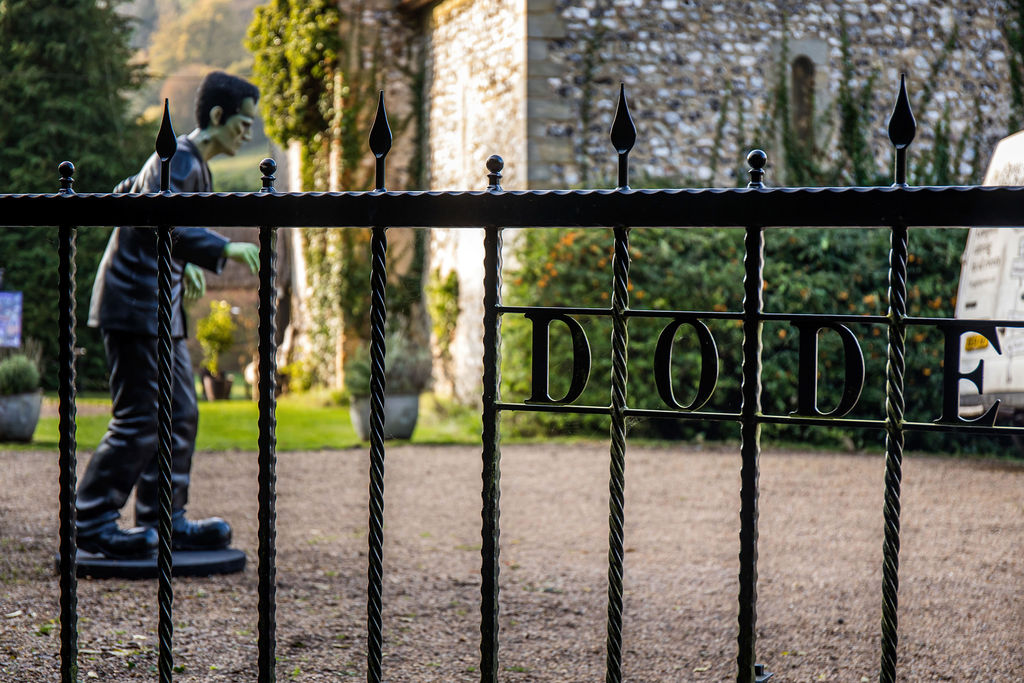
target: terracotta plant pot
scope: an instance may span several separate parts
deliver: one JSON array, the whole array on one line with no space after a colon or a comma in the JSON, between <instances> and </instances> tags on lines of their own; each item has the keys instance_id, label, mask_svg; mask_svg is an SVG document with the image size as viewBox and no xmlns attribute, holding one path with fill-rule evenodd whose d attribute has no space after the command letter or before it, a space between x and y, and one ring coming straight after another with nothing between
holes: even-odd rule
<instances>
[{"instance_id":1,"label":"terracotta plant pot","mask_svg":"<svg viewBox=\"0 0 1024 683\"><path fill-rule=\"evenodd\" d=\"M418 418L419 396L414 394L398 394L394 395L385 395L384 406L384 439L409 439L414 431ZM364 441L369 440L370 432L370 397L358 397L352 399L350 406L350 417L354 428L359 438Z\"/></svg>"}]
</instances>

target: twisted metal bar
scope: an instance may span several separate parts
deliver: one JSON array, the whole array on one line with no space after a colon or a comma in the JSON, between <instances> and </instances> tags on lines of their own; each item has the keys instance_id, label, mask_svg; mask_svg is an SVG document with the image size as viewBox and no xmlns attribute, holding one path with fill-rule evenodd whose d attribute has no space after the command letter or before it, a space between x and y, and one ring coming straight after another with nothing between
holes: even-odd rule
<instances>
[{"instance_id":1,"label":"twisted metal bar","mask_svg":"<svg viewBox=\"0 0 1024 683\"><path fill-rule=\"evenodd\" d=\"M741 483L739 603L738 666L737 683L755 683L755 672L757 579L758 499L760 416L762 325L758 317L763 308L762 292L763 276L763 228L747 227L745 237L742 364L741 446L742 458Z\"/></svg>"},{"instance_id":2,"label":"twisted metal bar","mask_svg":"<svg viewBox=\"0 0 1024 683\"><path fill-rule=\"evenodd\" d=\"M501 270L502 230L496 226L485 229L483 347L482 477L481 616L481 683L498 683L499 622L500 486L500 413L496 405L500 401L501 317L496 310L501 302Z\"/></svg>"},{"instance_id":3,"label":"twisted metal bar","mask_svg":"<svg viewBox=\"0 0 1024 683\"><path fill-rule=\"evenodd\" d=\"M379 683L382 679L382 606L384 476L384 395L385 387L386 257L387 247L386 228L373 227L371 239L371 296L370 319L371 333L370 348L371 366L370 389L370 437L369 506L367 619L368 637L367 658L368 664L367 677L368 683Z\"/></svg>"},{"instance_id":4,"label":"twisted metal bar","mask_svg":"<svg viewBox=\"0 0 1024 683\"><path fill-rule=\"evenodd\" d=\"M906 318L908 234L907 226L897 225L892 228L889 264L889 320L886 374L886 467L885 474L882 606L882 630L880 683L895 683L898 637L898 608L900 525L900 495L904 438L903 424L905 405L904 391Z\"/></svg>"},{"instance_id":5,"label":"twisted metal bar","mask_svg":"<svg viewBox=\"0 0 1024 683\"><path fill-rule=\"evenodd\" d=\"M76 536L76 512L75 508L77 480L76 471L76 401L74 349L76 343L75 326L76 255L75 228L71 226L60 226L58 237L58 275L59 345L58 368L59 394L59 535L60 635L61 683L76 683L78 679L78 640Z\"/></svg>"},{"instance_id":6,"label":"twisted metal bar","mask_svg":"<svg viewBox=\"0 0 1024 683\"><path fill-rule=\"evenodd\" d=\"M172 651L173 622L172 618L173 590L171 583L173 569L171 520L172 514L171 450L172 446L172 406L173 358L171 322L172 318L171 244L171 227L163 226L157 229L158 281L159 292L158 315L158 527L159 536L158 557L159 652L158 667L161 683L169 683L172 679L173 660Z\"/></svg>"},{"instance_id":7,"label":"twisted metal bar","mask_svg":"<svg viewBox=\"0 0 1024 683\"><path fill-rule=\"evenodd\" d=\"M741 398L741 510L738 633L737 683L753 683L767 679L761 676L763 670L755 664L756 646L757 594L758 488L761 418L761 375L763 291L764 231L762 227L750 226L745 230L744 280ZM748 188L763 189L767 156L762 150L753 150L747 156L750 180Z\"/></svg>"},{"instance_id":8,"label":"twisted metal bar","mask_svg":"<svg viewBox=\"0 0 1024 683\"><path fill-rule=\"evenodd\" d=\"M276 634L276 376L276 227L260 227L259 339L258 344L259 366L259 408L258 429L259 465L258 556L258 683L271 683L275 680Z\"/></svg>"},{"instance_id":9,"label":"twisted metal bar","mask_svg":"<svg viewBox=\"0 0 1024 683\"><path fill-rule=\"evenodd\" d=\"M886 470L885 474L882 607L881 662L879 677L881 683L895 683L898 637L898 610L900 499L904 437L904 390L908 243L908 227L899 222L892 227L889 260L888 296L889 300L886 378ZM888 125L888 133L895 152L895 187L905 189L907 176L907 149L916 135L916 122L909 103L905 75L901 73L899 91Z\"/></svg>"},{"instance_id":10,"label":"twisted metal bar","mask_svg":"<svg viewBox=\"0 0 1024 683\"><path fill-rule=\"evenodd\" d=\"M621 683L624 555L624 505L626 432L625 417L627 382L627 321L625 315L629 303L628 290L629 266L629 227L615 227L614 238L612 313L613 317L612 349L610 449L608 580L606 683Z\"/></svg>"}]
</instances>

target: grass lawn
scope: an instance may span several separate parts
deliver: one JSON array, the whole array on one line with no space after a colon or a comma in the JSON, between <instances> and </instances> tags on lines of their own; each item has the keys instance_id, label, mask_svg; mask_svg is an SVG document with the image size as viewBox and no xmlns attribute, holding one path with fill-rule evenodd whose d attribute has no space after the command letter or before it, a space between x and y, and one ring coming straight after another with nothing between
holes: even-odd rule
<instances>
[{"instance_id":1,"label":"grass lawn","mask_svg":"<svg viewBox=\"0 0 1024 683\"><path fill-rule=\"evenodd\" d=\"M347 407L332 404L324 393L284 395L277 401L277 451L332 449L362 446L351 425ZM258 407L256 402L245 398L237 398L229 401L199 402L200 417L197 450L258 450ZM428 394L421 398L420 417L411 443L430 443L474 444L480 441L480 416L474 410L449 406ZM77 436L78 449L93 450L105 432L109 417L109 400L91 394L78 397ZM45 416L40 421L31 444L2 444L3 449L45 449L58 447L58 418Z\"/></svg>"},{"instance_id":2,"label":"grass lawn","mask_svg":"<svg viewBox=\"0 0 1024 683\"><path fill-rule=\"evenodd\" d=\"M214 190L218 192L249 192L258 191L262 186L261 179L262 175L259 169L260 162L268 156L265 147L245 150L235 156L224 156L216 158L209 164L214 183Z\"/></svg>"}]
</instances>

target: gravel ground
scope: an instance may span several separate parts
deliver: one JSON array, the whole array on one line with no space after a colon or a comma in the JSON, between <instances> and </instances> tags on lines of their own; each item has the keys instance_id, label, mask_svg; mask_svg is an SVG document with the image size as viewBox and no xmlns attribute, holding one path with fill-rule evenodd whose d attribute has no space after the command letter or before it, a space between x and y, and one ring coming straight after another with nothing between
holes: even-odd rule
<instances>
[{"instance_id":1,"label":"gravel ground","mask_svg":"<svg viewBox=\"0 0 1024 683\"><path fill-rule=\"evenodd\" d=\"M882 456L768 451L762 455L758 659L781 681L876 681L879 656L883 461ZM904 465L899 681L1018 681L1024 659L1024 465L915 456ZM734 681L737 582L739 457L735 449L629 447L627 473L624 678L631 681ZM607 541L607 446L539 444L506 446L502 460L501 667L504 681L594 681L603 680ZM406 446L389 449L386 473L385 617L385 679L392 681L478 681L479 523L479 448ZM280 680L364 679L367 452L355 449L279 455L278 596L278 676ZM235 526L235 542L251 559L242 575L176 580L174 609L176 681L255 681L256 637L256 457L252 452L197 455L190 516L223 515ZM57 579L52 568L56 539L56 459L53 453L0 451L0 681L58 680ZM83 580L78 584L83 676L111 681L156 679L156 581Z\"/></svg>"}]
</instances>

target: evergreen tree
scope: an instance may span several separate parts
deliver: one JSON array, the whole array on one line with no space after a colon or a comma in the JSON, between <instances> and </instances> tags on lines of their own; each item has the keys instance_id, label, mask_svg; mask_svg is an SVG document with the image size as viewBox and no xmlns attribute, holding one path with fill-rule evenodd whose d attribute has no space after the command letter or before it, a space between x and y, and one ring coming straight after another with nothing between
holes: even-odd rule
<instances>
[{"instance_id":1,"label":"evergreen tree","mask_svg":"<svg viewBox=\"0 0 1024 683\"><path fill-rule=\"evenodd\" d=\"M55 192L58 186L56 166L66 158L76 165L76 191L109 191L122 177L135 172L152 148L153 137L130 119L127 95L142 83L142 67L131 63L131 21L115 11L121 0L67 0L58 4L41 0L4 0L0 8L0 192Z\"/></svg>"},{"instance_id":2,"label":"evergreen tree","mask_svg":"<svg viewBox=\"0 0 1024 683\"><path fill-rule=\"evenodd\" d=\"M115 11L121 0L66 0L57 4L43 0L5 0L0 3L0 193L55 192L59 188L57 166L65 158L76 165L74 189L79 192L107 192L121 179L136 172L153 148L156 130L146 130L129 118L127 95L142 82L142 67L132 64L130 21ZM43 348L43 383L46 388L56 387L57 327L56 228L8 228L0 233L0 267L5 268L4 288L24 291L23 335L40 341ZM84 327L93 277L110 229L82 228L78 238L78 342L87 352L79 362L79 376L84 388L104 387L104 353L97 333Z\"/></svg>"}]
</instances>

